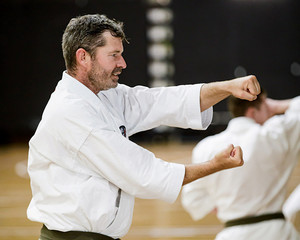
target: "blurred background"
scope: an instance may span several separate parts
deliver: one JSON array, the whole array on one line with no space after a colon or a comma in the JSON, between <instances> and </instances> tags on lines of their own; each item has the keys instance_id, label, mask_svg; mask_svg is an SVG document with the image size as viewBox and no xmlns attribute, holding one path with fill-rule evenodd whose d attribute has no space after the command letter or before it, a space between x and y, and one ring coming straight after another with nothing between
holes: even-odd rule
<instances>
[{"instance_id":1,"label":"blurred background","mask_svg":"<svg viewBox=\"0 0 300 240\"><path fill-rule=\"evenodd\" d=\"M64 29L72 17L91 13L100 13L123 22L130 44L125 44L124 56L128 67L122 74L119 81L130 86L143 85L152 87L218 81L252 74L256 76L271 98L282 99L294 97L300 94L300 0L190 0L186 1L178 0L1 0L0 5L1 10L0 21L1 28L0 43L1 52L0 125L0 188L2 192L0 196L0 239L36 239L40 226L26 221L26 208L30 198L29 180L26 174L27 144L40 121L42 112L51 94L65 69L61 48L61 40ZM217 133L225 129L230 117L226 107L226 100L215 106L213 124L205 131L196 131L188 129L177 129L162 127L133 135L131 139L149 149L166 160L185 163L189 161L192 148L200 140L208 135ZM137 202L137 216L144 220L134 219L133 227L153 223L160 227L168 223L176 225L179 230L165 233L162 239L176 239L169 235L181 236L179 232L183 232L187 235L198 236L194 239L210 239L222 227L212 215L201 224L212 224L201 230L200 226L183 230L179 226L197 225L183 211L179 203L170 206L160 202L156 205L151 205L152 212L144 212L149 201ZM147 239L145 233L137 229L126 239ZM150 231L147 227L149 239L160 239L161 233ZM144 216L158 213L152 220ZM298 174L294 183L300 182ZM182 213L179 218L174 212ZM162 215L170 217L162 219Z\"/></svg>"},{"instance_id":2,"label":"blurred background","mask_svg":"<svg viewBox=\"0 0 300 240\"><path fill-rule=\"evenodd\" d=\"M192 0L186 1L172 0L0 0L1 14L0 18L1 30L1 77L0 140L1 144L27 140L32 136L41 117L42 112L65 68L61 48L61 38L66 25L72 17L89 13L102 13L125 23L125 31L130 41L130 45L126 45L124 54L128 67L121 75L120 82L132 86L138 85L157 86L187 84L229 79L248 74L255 74L264 88L268 91L270 97L282 99L297 96L300 91L300 2L296 0L228 0L224 1L204 0ZM214 123L206 132L162 128L140 134L134 137L139 140L148 139L160 135L164 138L179 137L185 140L193 140L224 128L230 117L226 111L226 101L216 105Z\"/></svg>"}]
</instances>

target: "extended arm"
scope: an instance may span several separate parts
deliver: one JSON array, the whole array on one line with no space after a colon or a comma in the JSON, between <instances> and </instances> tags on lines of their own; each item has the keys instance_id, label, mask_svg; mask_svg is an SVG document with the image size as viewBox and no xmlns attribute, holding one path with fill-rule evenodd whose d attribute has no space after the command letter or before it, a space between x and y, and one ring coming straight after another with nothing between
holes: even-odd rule
<instances>
[{"instance_id":1,"label":"extended arm","mask_svg":"<svg viewBox=\"0 0 300 240\"><path fill-rule=\"evenodd\" d=\"M270 116L286 113L284 112L288 109L290 105L291 99L281 100L276 100L268 98L266 100L270 114Z\"/></svg>"},{"instance_id":2,"label":"extended arm","mask_svg":"<svg viewBox=\"0 0 300 240\"><path fill-rule=\"evenodd\" d=\"M242 166L244 162L243 161L242 151L240 147L235 147L231 144L224 150L215 155L215 156L212 160L205 162L196 164L186 165L185 168L185 176L183 181L183 185L184 185L198 179L219 171L240 166Z\"/></svg>"},{"instance_id":3,"label":"extended arm","mask_svg":"<svg viewBox=\"0 0 300 240\"><path fill-rule=\"evenodd\" d=\"M260 86L255 76L252 75L225 81L215 82L204 84L201 89L200 99L200 103L201 111L205 110L226 98L231 95L235 96L235 97L251 101L255 100L260 92Z\"/></svg>"}]
</instances>

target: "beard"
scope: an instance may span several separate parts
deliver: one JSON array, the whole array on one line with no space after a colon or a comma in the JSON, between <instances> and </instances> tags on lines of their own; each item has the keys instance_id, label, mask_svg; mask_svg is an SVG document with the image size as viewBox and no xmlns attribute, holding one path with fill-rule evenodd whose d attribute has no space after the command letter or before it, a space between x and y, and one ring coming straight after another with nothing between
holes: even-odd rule
<instances>
[{"instance_id":1,"label":"beard","mask_svg":"<svg viewBox=\"0 0 300 240\"><path fill-rule=\"evenodd\" d=\"M97 93L98 92L102 90L108 90L108 89L117 87L119 77L115 75L114 74L118 73L119 75L122 71L122 68L116 68L111 72L109 72L99 67L93 63L92 66L91 70L87 73L88 77L88 80Z\"/></svg>"}]
</instances>

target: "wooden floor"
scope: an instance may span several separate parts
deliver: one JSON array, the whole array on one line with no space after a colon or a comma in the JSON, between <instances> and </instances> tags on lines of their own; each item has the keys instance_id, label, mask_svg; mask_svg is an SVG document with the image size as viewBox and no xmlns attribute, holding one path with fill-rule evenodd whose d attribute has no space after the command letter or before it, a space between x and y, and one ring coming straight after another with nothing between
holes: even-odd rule
<instances>
[{"instance_id":1,"label":"wooden floor","mask_svg":"<svg viewBox=\"0 0 300 240\"><path fill-rule=\"evenodd\" d=\"M28 176L26 170L28 148L26 144L19 144L10 146L0 147L0 188L1 192L0 197L0 240L37 240L39 235L41 224L29 221L26 217L26 210L31 198L31 194ZM132 226L128 234L122 240L177 240L181 239L192 240L211 240L222 229L222 225L213 214L209 215L204 219L195 223L183 209L180 203L179 199L173 204L169 204L162 201L154 200L146 200L136 199L135 209ZM191 152L196 143L183 144L181 143L169 143L167 144L148 144L143 146L156 154L156 156L168 161L180 163L186 163L190 162ZM290 180L288 187L289 194L300 182L300 165L299 163Z\"/></svg>"}]
</instances>

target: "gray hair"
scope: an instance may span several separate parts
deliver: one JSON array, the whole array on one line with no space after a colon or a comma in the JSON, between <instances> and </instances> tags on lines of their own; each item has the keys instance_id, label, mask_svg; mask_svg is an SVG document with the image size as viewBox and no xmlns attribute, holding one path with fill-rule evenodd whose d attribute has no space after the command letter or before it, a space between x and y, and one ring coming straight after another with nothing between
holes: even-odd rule
<instances>
[{"instance_id":1,"label":"gray hair","mask_svg":"<svg viewBox=\"0 0 300 240\"><path fill-rule=\"evenodd\" d=\"M109 31L112 36L120 38L124 41L128 42L126 38L125 34L123 30L123 23L119 22L114 19L110 19L105 15L101 15L97 14L91 15L90 14L71 19L64 32L62 40L62 49L66 67L68 71L72 72L76 71L76 51L80 48L85 49L93 58L97 47L105 46L105 40L102 36L103 32Z\"/></svg>"}]
</instances>

